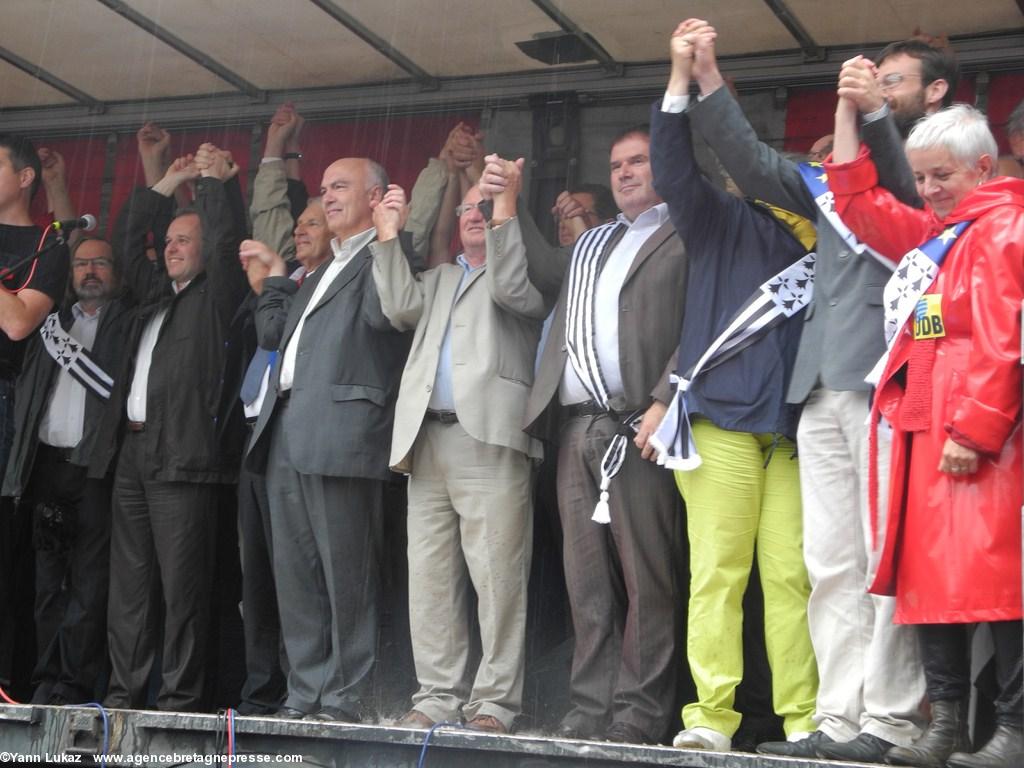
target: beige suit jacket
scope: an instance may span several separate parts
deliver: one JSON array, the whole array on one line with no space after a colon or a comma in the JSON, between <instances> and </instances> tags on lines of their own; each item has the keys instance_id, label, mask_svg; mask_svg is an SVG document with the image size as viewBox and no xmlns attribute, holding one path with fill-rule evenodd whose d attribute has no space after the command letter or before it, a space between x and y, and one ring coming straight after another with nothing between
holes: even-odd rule
<instances>
[{"instance_id":1,"label":"beige suit jacket","mask_svg":"<svg viewBox=\"0 0 1024 768\"><path fill-rule=\"evenodd\" d=\"M615 409L624 412L647 407L656 399L668 404L672 394L668 376L674 371L682 323L687 274L687 261L684 247L669 220L646 240L634 258L620 292L618 306L598 309L619 312L619 347L625 402L612 404ZM558 423L554 409L558 404L559 385L568 359L565 340L567 285L565 278L571 250L550 246L530 220L521 216L524 240L527 246L531 277L546 290L559 290L552 326L542 353L524 424L530 434L546 439L554 439Z\"/></svg>"},{"instance_id":2,"label":"beige suit jacket","mask_svg":"<svg viewBox=\"0 0 1024 768\"><path fill-rule=\"evenodd\" d=\"M411 451L421 427L435 381L443 338L450 321L452 340L452 381L456 413L463 428L475 439L488 444L508 447L539 459L541 452L540 444L523 432L522 426L531 387L540 328L547 309L541 293L529 282L520 232L508 223L487 233L487 262L469 275L459 290L464 270L459 265L445 264L414 277L396 242L371 245L374 252L373 273L383 312L396 330L416 330L401 381L394 422L390 463L395 471L411 473Z\"/></svg>"}]
</instances>

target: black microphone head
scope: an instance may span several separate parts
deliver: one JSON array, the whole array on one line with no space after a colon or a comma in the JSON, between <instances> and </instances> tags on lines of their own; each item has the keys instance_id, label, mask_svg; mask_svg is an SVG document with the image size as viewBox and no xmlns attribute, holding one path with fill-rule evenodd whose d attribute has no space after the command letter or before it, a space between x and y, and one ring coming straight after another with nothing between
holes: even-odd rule
<instances>
[{"instance_id":1,"label":"black microphone head","mask_svg":"<svg viewBox=\"0 0 1024 768\"><path fill-rule=\"evenodd\" d=\"M91 214L82 214L80 218L79 228L86 232L91 232L97 227L97 219Z\"/></svg>"}]
</instances>

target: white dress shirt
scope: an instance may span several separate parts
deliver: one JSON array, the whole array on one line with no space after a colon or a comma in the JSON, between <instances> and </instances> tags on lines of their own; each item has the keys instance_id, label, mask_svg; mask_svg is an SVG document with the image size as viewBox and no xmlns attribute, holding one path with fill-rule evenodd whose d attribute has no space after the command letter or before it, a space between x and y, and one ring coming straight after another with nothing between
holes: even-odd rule
<instances>
[{"instance_id":1,"label":"white dress shirt","mask_svg":"<svg viewBox=\"0 0 1024 768\"><path fill-rule=\"evenodd\" d=\"M372 241L376 233L375 228L370 228L339 243L337 238L331 239L331 246L334 256L332 260L318 268L325 271L305 307L298 323L286 346L280 370L279 383L279 391L289 391L294 381L294 374L297 352L305 320L326 292L330 285L354 256Z\"/></svg>"},{"instance_id":2,"label":"white dress shirt","mask_svg":"<svg viewBox=\"0 0 1024 768\"><path fill-rule=\"evenodd\" d=\"M86 396L86 388L64 369L60 369L56 384L52 391L38 431L38 439L44 444L60 448L73 448L81 441L83 433ZM68 333L87 350L91 350L95 341L100 317L103 307L90 315L82 309L79 302L72 306L72 313L75 319Z\"/></svg>"},{"instance_id":3,"label":"white dress shirt","mask_svg":"<svg viewBox=\"0 0 1024 768\"><path fill-rule=\"evenodd\" d=\"M127 414L128 420L138 422L146 422L146 417L148 382L153 353L163 324L168 313L169 307L165 307L154 315L147 323L141 336L130 390L127 402ZM172 288L177 295L189 285L190 281L179 287L176 282L172 282Z\"/></svg>"},{"instance_id":4,"label":"white dress shirt","mask_svg":"<svg viewBox=\"0 0 1024 768\"><path fill-rule=\"evenodd\" d=\"M659 203L640 214L631 223L622 213L617 220L628 228L607 258L597 280L594 306L598 308L595 313L594 342L601 371L610 397L622 397L624 393L619 356L619 294L634 259L647 239L669 219L667 203ZM559 391L559 397L561 405L569 405L593 399L568 361L564 369Z\"/></svg>"}]
</instances>

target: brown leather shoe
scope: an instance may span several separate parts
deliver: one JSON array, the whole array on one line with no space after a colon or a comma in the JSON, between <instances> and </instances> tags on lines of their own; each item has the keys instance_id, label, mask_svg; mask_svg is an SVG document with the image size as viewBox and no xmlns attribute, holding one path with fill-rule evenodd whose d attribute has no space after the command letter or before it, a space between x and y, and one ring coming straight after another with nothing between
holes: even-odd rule
<instances>
[{"instance_id":1,"label":"brown leather shoe","mask_svg":"<svg viewBox=\"0 0 1024 768\"><path fill-rule=\"evenodd\" d=\"M496 717L488 715L477 715L466 723L466 728L475 731L500 734L505 734L509 733L509 729L499 720Z\"/></svg>"},{"instance_id":2,"label":"brown leather shoe","mask_svg":"<svg viewBox=\"0 0 1024 768\"><path fill-rule=\"evenodd\" d=\"M430 718L418 710L412 709L397 721L396 725L399 727L414 729L429 729L435 725L435 721Z\"/></svg>"}]
</instances>

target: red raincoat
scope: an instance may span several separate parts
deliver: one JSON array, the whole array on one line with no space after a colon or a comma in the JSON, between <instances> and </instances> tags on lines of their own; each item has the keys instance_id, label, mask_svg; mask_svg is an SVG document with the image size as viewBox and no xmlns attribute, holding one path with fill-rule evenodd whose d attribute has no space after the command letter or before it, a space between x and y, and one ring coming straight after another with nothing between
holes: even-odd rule
<instances>
[{"instance_id":1,"label":"red raincoat","mask_svg":"<svg viewBox=\"0 0 1024 768\"><path fill-rule=\"evenodd\" d=\"M882 414L893 429L889 499L879 568L869 592L896 595L896 623L960 623L1012 620L1022 618L1021 561L1022 450L1021 445L1021 303L1024 298L1024 181L1003 177L986 182L969 193L942 222L933 212L908 208L878 186L875 168L864 149L853 163L826 166L840 216L861 240L895 261L956 222L974 221L951 247L928 294L938 312L944 334L935 339L930 379L925 373L924 386L907 398L908 361L916 343L913 318L898 332L874 399L873 422ZM974 475L954 475L937 471L946 438L980 452L979 469ZM919 406L915 419L930 422L922 432L905 430L904 398Z\"/></svg>"}]
</instances>

